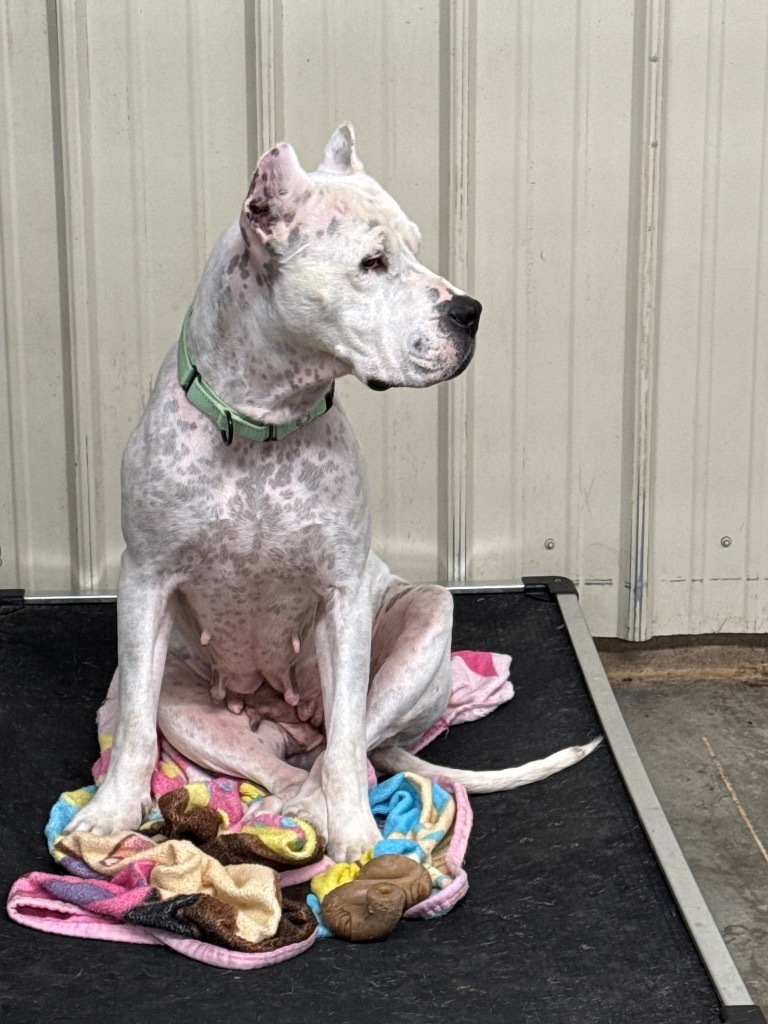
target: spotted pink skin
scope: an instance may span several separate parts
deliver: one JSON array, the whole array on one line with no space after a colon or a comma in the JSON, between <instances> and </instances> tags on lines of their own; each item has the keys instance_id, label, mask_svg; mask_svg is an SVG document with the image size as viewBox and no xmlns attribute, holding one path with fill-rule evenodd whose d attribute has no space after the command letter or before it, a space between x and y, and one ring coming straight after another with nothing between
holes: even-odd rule
<instances>
[{"instance_id":1,"label":"spotted pink skin","mask_svg":"<svg viewBox=\"0 0 768 1024\"><path fill-rule=\"evenodd\" d=\"M260 444L238 436L226 447L216 426L188 400L177 381L175 345L161 366L154 392L126 447L122 468L124 551L118 603L120 710L109 771L95 798L69 826L103 832L136 827L148 801L150 773L156 756L156 724L183 754L205 767L252 779L272 790L274 803L317 824L336 860L356 859L379 839L368 805L366 752L384 744L412 741L441 716L449 700L452 599L438 587L412 587L395 577L372 552L367 480L363 455L341 404L280 442ZM418 231L389 196L362 170L348 125L334 133L318 172L304 173L292 149L284 142L261 158L240 215L214 248L196 292L188 345L201 374L222 399L248 415L278 424L311 409L336 378L350 373L381 385L422 387L447 379L466 364L472 338L445 317L442 306L461 292L417 262Z\"/></svg>"}]
</instances>

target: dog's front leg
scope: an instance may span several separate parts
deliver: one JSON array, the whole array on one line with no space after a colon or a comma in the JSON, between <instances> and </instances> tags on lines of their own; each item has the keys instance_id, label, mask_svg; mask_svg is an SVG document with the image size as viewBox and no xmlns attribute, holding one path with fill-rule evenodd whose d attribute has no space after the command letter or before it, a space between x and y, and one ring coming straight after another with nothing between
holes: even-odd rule
<instances>
[{"instance_id":1,"label":"dog's front leg","mask_svg":"<svg viewBox=\"0 0 768 1024\"><path fill-rule=\"evenodd\" d=\"M324 797L327 810L327 839L329 856L338 861L355 861L381 838L371 811L368 797L365 723L370 664L372 612L368 589L363 579L358 586L339 588L326 603L317 623L316 642L322 690L327 742L325 751L316 761L309 778L298 799L316 803ZM318 783L323 793L317 792Z\"/></svg>"},{"instance_id":2,"label":"dog's front leg","mask_svg":"<svg viewBox=\"0 0 768 1024\"><path fill-rule=\"evenodd\" d=\"M160 584L152 575L135 566L124 555L118 591L118 632L119 712L107 774L92 800L75 817L65 831L83 830L103 834L137 828L150 806L150 780L157 756L157 706L166 658L171 622L168 606L169 586Z\"/></svg>"}]
</instances>

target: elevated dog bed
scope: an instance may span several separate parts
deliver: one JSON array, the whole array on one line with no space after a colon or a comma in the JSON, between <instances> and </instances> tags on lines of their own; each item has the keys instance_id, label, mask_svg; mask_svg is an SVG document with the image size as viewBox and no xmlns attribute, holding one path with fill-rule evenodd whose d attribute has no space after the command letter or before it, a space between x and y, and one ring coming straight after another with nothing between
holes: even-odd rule
<instances>
[{"instance_id":1,"label":"elevated dog bed","mask_svg":"<svg viewBox=\"0 0 768 1024\"><path fill-rule=\"evenodd\" d=\"M511 655L515 697L484 719L455 727L432 743L423 755L438 764L479 769L501 768L538 758L603 732L608 741L579 764L543 782L511 792L471 797L474 823L464 863L470 891L445 917L402 921L383 942L359 945L332 938L317 942L300 955L257 972L217 969L148 945L95 942L23 928L4 916L0 925L0 1012L20 1024L51 1018L137 1020L160 1013L169 1023L247 1015L281 1024L299 1016L315 1021L507 1022L511 1024L658 1024L733 1021L756 1024L765 1020L748 996L659 808L607 684L572 587L565 581L546 579L490 590L456 592L454 649L496 651ZM92 724L115 661L115 611L110 603L17 603L0 614L0 748L4 754L4 839L0 853L5 892L22 873L54 871L42 833L57 794L84 784L99 753Z\"/></svg>"}]
</instances>

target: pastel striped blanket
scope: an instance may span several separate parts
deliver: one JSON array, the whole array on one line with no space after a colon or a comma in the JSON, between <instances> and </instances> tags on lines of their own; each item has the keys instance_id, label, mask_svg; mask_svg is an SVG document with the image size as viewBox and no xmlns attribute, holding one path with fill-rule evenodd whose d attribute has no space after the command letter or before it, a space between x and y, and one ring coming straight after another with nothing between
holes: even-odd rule
<instances>
[{"instance_id":1,"label":"pastel striped blanket","mask_svg":"<svg viewBox=\"0 0 768 1024\"><path fill-rule=\"evenodd\" d=\"M450 781L402 773L378 783L371 768L369 799L383 838L358 864L334 864L324 853L321 842L309 822L258 810L266 792L251 782L213 775L186 759L161 736L158 761L152 779L153 805L138 831L99 836L88 833L63 834L74 813L90 800L109 764L112 735L100 733L101 756L93 768L95 784L62 794L53 807L44 833L59 873L31 872L13 884L6 908L15 921L36 929L89 938L163 945L209 964L238 969L262 967L297 955L329 933L322 916L322 899L337 886L355 878L363 862L384 853L401 853L422 864L433 878L431 895L406 912L407 917L432 917L446 913L467 892L467 877L462 865L471 828L471 811L465 789ZM453 725L482 717L512 696L508 655L458 651L452 657L452 694L446 714L411 749L418 750Z\"/></svg>"}]
</instances>

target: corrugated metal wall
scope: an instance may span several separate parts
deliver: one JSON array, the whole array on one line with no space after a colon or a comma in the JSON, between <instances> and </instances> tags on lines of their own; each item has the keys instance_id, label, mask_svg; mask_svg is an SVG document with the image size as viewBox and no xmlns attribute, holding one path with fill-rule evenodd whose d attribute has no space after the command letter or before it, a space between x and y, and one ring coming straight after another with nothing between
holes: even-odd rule
<instances>
[{"instance_id":1,"label":"corrugated metal wall","mask_svg":"<svg viewBox=\"0 0 768 1024\"><path fill-rule=\"evenodd\" d=\"M341 390L370 459L377 547L397 570L415 579L493 579L559 572L577 579L593 632L639 638L660 633L765 630L768 626L768 394L766 200L768 80L768 8L762 0L265 0L0 0L0 224L4 358L0 395L0 586L82 591L114 588L120 551L118 468L122 446L145 400L159 359L175 338L210 244L235 215L259 152L287 137L311 169L336 122L352 119L366 165L424 230L424 258L484 301L477 359L463 378L426 392L371 393L350 380Z\"/></svg>"}]
</instances>

